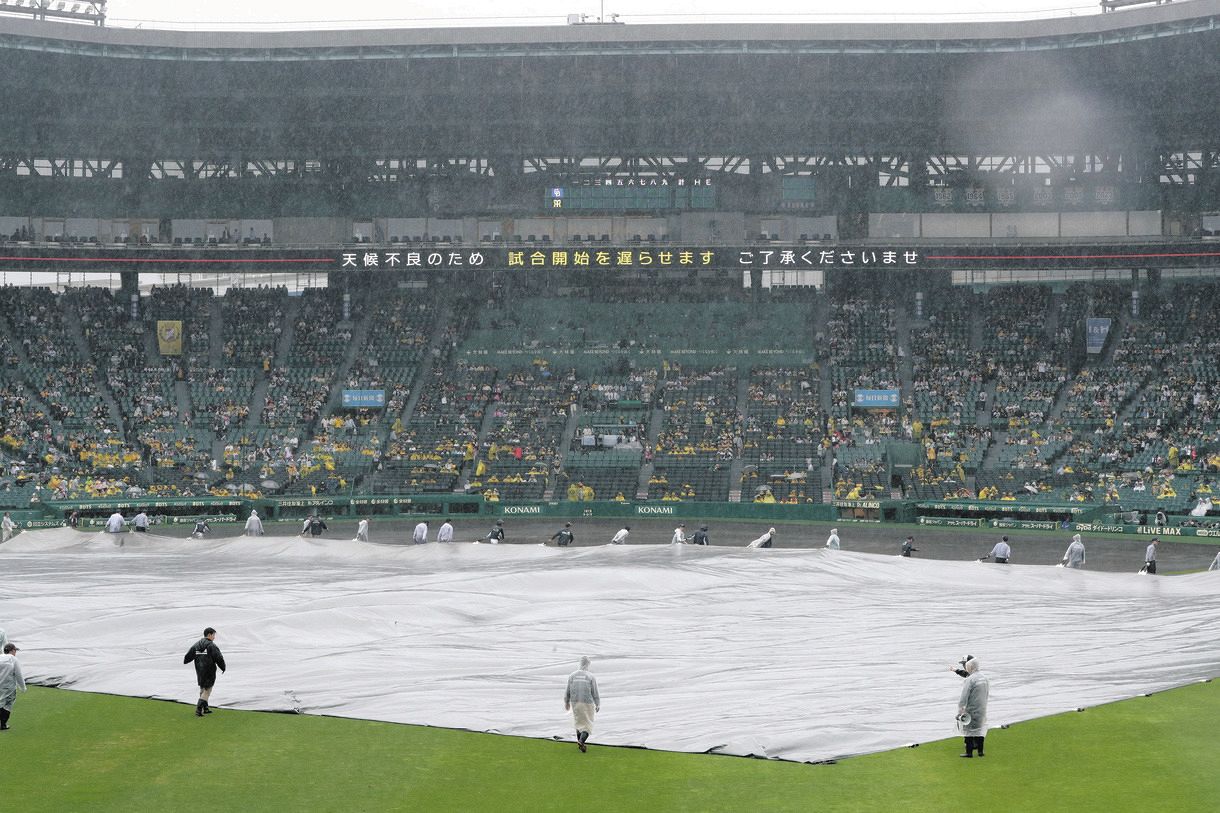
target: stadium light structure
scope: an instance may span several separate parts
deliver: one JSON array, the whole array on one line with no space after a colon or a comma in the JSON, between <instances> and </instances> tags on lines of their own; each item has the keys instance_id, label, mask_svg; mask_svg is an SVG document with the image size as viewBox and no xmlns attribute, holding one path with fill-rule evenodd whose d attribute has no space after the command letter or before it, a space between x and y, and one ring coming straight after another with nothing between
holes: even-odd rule
<instances>
[{"instance_id":1,"label":"stadium light structure","mask_svg":"<svg viewBox=\"0 0 1220 813\"><path fill-rule=\"evenodd\" d=\"M39 20L53 19L80 22L86 22L99 26L105 26L107 0L98 0L94 2L86 0L0 0L0 14L26 16Z\"/></svg>"},{"instance_id":2,"label":"stadium light structure","mask_svg":"<svg viewBox=\"0 0 1220 813\"><path fill-rule=\"evenodd\" d=\"M1172 0L1100 0L1100 4L1104 13L1114 11L1121 8L1144 5L1160 5L1172 2Z\"/></svg>"},{"instance_id":3,"label":"stadium light structure","mask_svg":"<svg viewBox=\"0 0 1220 813\"><path fill-rule=\"evenodd\" d=\"M604 10L605 0L600 0L599 11L599 16L595 19L591 19L589 14L572 13L567 15L567 21L569 25L622 25L623 23L619 21L620 14L616 13L612 13L607 16Z\"/></svg>"}]
</instances>

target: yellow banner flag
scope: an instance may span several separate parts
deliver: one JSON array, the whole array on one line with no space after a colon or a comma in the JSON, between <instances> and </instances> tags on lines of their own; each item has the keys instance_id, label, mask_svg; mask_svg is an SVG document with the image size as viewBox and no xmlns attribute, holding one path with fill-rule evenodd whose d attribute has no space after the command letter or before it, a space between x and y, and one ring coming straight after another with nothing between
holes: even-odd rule
<instances>
[{"instance_id":1,"label":"yellow banner flag","mask_svg":"<svg viewBox=\"0 0 1220 813\"><path fill-rule=\"evenodd\" d=\"M182 328L182 320L158 320L157 325L157 336L160 353L164 356L181 356L183 351Z\"/></svg>"}]
</instances>

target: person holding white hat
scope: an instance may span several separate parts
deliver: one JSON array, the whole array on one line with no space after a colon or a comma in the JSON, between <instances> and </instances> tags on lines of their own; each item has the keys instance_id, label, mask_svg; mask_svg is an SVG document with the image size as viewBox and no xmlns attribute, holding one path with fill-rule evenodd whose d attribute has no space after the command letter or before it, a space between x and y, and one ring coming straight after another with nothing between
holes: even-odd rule
<instances>
[{"instance_id":1,"label":"person holding white hat","mask_svg":"<svg viewBox=\"0 0 1220 813\"><path fill-rule=\"evenodd\" d=\"M989 678L979 671L979 659L969 656L962 665L966 675L959 701L956 720L958 727L964 738L966 752L959 756L966 758L973 758L976 751L979 757L984 757L984 741L987 731L987 708L989 692Z\"/></svg>"}]
</instances>

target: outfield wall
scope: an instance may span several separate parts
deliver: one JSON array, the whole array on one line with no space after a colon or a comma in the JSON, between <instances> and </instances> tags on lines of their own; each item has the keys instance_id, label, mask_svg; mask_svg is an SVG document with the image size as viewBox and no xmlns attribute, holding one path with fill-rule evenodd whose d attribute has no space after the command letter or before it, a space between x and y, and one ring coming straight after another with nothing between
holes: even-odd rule
<instances>
[{"instance_id":1,"label":"outfield wall","mask_svg":"<svg viewBox=\"0 0 1220 813\"><path fill-rule=\"evenodd\" d=\"M1109 505L1059 505L1034 503L922 502L891 500L836 500L828 504L772 504L716 502L546 501L503 503L486 501L476 495L450 494L404 496L221 498L167 498L60 501L9 512L18 528L61 527L73 511L78 511L82 526L97 525L116 510L129 517L142 510L168 524L190 523L201 517L214 522L242 522L254 508L267 520L294 520L316 512L328 518L351 517L413 518L442 516L500 518L517 517L567 519L641 518L707 521L714 520L812 522L915 523L927 526L1053 531L1058 530L1086 533L1220 538L1220 528L1185 527L1179 524L1190 517L1171 517L1167 526L1139 525L1114 521L1118 507Z\"/></svg>"}]
</instances>

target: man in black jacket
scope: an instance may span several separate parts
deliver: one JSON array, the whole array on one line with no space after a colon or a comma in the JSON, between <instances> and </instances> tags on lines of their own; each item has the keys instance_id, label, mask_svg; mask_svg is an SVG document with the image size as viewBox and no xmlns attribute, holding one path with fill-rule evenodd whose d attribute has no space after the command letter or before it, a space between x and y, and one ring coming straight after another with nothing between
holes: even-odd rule
<instances>
[{"instance_id":1,"label":"man in black jacket","mask_svg":"<svg viewBox=\"0 0 1220 813\"><path fill-rule=\"evenodd\" d=\"M565 524L564 528L552 535L551 540L556 541L558 546L570 546L574 540L574 534L571 529L572 524L569 522Z\"/></svg>"},{"instance_id":2,"label":"man in black jacket","mask_svg":"<svg viewBox=\"0 0 1220 813\"><path fill-rule=\"evenodd\" d=\"M184 658L184 664L194 662L200 691L200 696L195 713L200 717L211 712L208 702L209 697L216 680L217 668L223 673L226 669L226 664L220 651L214 642L217 631L213 628L209 627L204 630L203 637L190 648Z\"/></svg>"},{"instance_id":3,"label":"man in black jacket","mask_svg":"<svg viewBox=\"0 0 1220 813\"><path fill-rule=\"evenodd\" d=\"M708 526L704 525L692 535L692 544L699 545L710 545L708 530Z\"/></svg>"}]
</instances>

